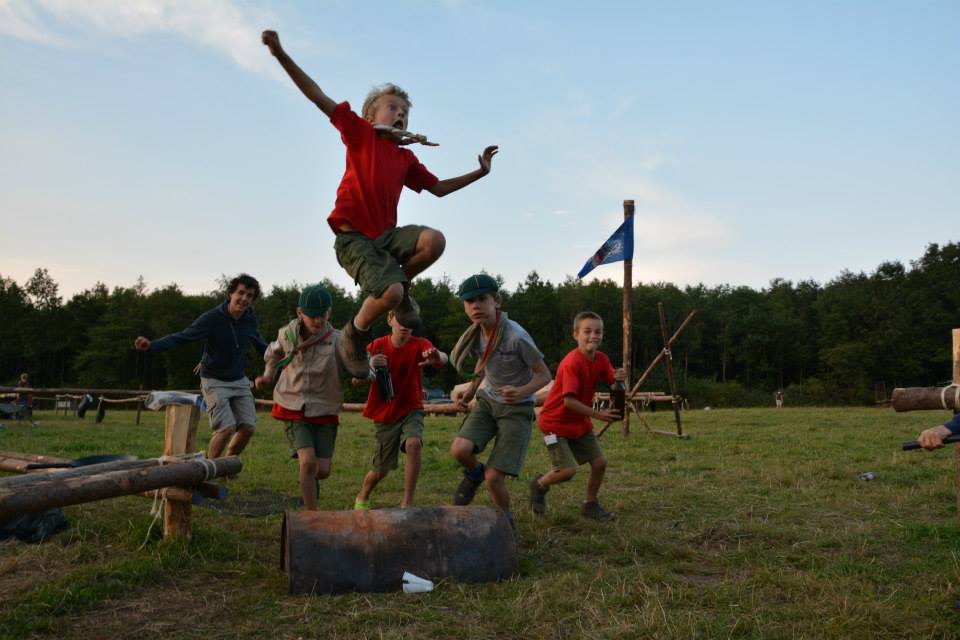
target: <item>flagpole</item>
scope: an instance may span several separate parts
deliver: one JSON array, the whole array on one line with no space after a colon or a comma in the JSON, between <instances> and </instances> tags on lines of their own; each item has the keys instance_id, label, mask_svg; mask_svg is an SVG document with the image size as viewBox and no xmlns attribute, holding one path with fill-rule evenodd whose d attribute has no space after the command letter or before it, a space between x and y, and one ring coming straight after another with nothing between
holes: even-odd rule
<instances>
[{"instance_id":1,"label":"flagpole","mask_svg":"<svg viewBox=\"0 0 960 640\"><path fill-rule=\"evenodd\" d=\"M632 258L624 260L623 295L623 358L622 363L625 373L625 389L631 389L631 335L632 313ZM630 435L630 402L628 401L624 411L622 431L624 436ZM634 214L635 209L633 200L623 200L624 221L631 218Z\"/></svg>"}]
</instances>

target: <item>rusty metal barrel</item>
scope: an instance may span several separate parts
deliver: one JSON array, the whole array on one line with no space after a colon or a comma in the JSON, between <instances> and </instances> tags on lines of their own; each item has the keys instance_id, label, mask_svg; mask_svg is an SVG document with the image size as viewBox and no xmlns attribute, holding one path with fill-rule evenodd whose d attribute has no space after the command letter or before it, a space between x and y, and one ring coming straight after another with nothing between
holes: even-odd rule
<instances>
[{"instance_id":1,"label":"rusty metal barrel","mask_svg":"<svg viewBox=\"0 0 960 640\"><path fill-rule=\"evenodd\" d=\"M387 592L401 589L403 572L409 572L430 580L449 577L465 582L494 582L517 574L518 568L516 541L511 527L502 511L489 507L442 506L382 509L366 511L286 511L281 532L281 568L289 575L289 593Z\"/></svg>"}]
</instances>

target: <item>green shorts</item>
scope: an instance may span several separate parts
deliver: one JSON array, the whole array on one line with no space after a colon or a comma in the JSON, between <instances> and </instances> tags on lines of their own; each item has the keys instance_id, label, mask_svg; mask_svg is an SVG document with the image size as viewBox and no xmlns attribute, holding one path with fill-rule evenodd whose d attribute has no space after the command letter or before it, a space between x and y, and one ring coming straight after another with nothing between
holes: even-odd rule
<instances>
[{"instance_id":1,"label":"green shorts","mask_svg":"<svg viewBox=\"0 0 960 640\"><path fill-rule=\"evenodd\" d=\"M314 449L316 458L327 459L332 459L339 425L328 424L324 425L318 425L300 421L285 422L285 433L291 447L295 450L310 448Z\"/></svg>"},{"instance_id":2,"label":"green shorts","mask_svg":"<svg viewBox=\"0 0 960 640\"><path fill-rule=\"evenodd\" d=\"M605 455L595 434L592 431L577 439L569 439L558 437L556 443L547 446L551 461L555 470L568 469L574 469L578 466L587 463Z\"/></svg>"},{"instance_id":3,"label":"green shorts","mask_svg":"<svg viewBox=\"0 0 960 640\"><path fill-rule=\"evenodd\" d=\"M377 447L372 462L372 469L379 473L385 473L398 467L399 451L406 453L405 448L406 439L413 437L423 442L424 410L414 410L396 422L389 424L375 423Z\"/></svg>"},{"instance_id":4,"label":"green shorts","mask_svg":"<svg viewBox=\"0 0 960 640\"><path fill-rule=\"evenodd\" d=\"M417 225L409 225L386 230L374 240L358 232L342 232L337 234L334 246L338 262L366 293L378 298L392 283L409 283L402 266L414 255L420 234L429 227Z\"/></svg>"},{"instance_id":5,"label":"green shorts","mask_svg":"<svg viewBox=\"0 0 960 640\"><path fill-rule=\"evenodd\" d=\"M482 452L491 439L497 439L485 465L512 476L518 476L522 467L529 444L534 411L534 403L506 404L497 402L481 390L477 395L477 406L467 415L457 435L474 443L474 454Z\"/></svg>"}]
</instances>

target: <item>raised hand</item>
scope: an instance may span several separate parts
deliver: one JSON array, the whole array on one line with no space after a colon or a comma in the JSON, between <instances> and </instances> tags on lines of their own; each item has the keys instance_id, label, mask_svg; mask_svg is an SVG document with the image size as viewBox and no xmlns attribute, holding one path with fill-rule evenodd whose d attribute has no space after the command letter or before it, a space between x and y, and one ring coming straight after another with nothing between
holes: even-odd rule
<instances>
[{"instance_id":1,"label":"raised hand","mask_svg":"<svg viewBox=\"0 0 960 640\"><path fill-rule=\"evenodd\" d=\"M494 145L485 148L481 155L478 156L480 167L484 174L488 174L491 171L492 157L498 153L498 146Z\"/></svg>"},{"instance_id":2,"label":"raised hand","mask_svg":"<svg viewBox=\"0 0 960 640\"><path fill-rule=\"evenodd\" d=\"M261 42L268 47L272 55L276 56L282 49L277 32L270 30L264 30L261 35Z\"/></svg>"}]
</instances>

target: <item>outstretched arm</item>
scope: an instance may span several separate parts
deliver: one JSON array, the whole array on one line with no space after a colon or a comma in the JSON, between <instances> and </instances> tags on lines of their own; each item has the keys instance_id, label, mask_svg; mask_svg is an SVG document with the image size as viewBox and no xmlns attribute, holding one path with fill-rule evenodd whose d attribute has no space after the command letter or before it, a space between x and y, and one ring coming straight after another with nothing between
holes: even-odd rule
<instances>
[{"instance_id":1,"label":"outstretched arm","mask_svg":"<svg viewBox=\"0 0 960 640\"><path fill-rule=\"evenodd\" d=\"M262 33L261 39L291 78L294 83L308 99L329 117L332 117L336 103L322 91L318 85L301 69L283 49L280 43L278 35L275 31L267 30Z\"/></svg>"},{"instance_id":2,"label":"outstretched arm","mask_svg":"<svg viewBox=\"0 0 960 640\"><path fill-rule=\"evenodd\" d=\"M498 146L488 146L478 158L479 168L466 174L456 177L438 181L434 186L428 189L429 192L438 197L442 197L460 189L487 175L491 171L492 157L498 153Z\"/></svg>"}]
</instances>

